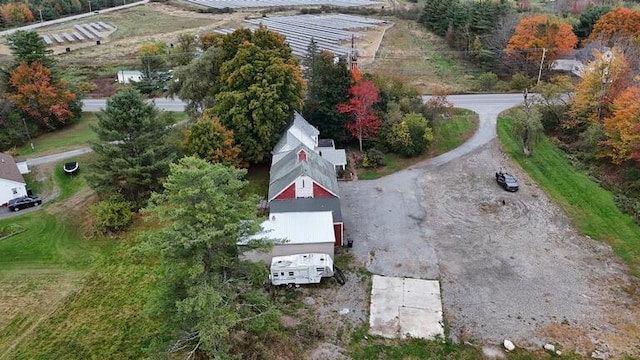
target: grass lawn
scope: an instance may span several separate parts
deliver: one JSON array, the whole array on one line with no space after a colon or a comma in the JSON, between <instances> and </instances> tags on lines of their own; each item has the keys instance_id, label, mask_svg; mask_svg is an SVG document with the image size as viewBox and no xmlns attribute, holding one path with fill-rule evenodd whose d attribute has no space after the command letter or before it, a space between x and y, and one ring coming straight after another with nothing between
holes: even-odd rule
<instances>
[{"instance_id":1,"label":"grass lawn","mask_svg":"<svg viewBox=\"0 0 640 360\"><path fill-rule=\"evenodd\" d=\"M436 85L449 89L450 93L461 93L471 91L476 87L475 79L481 72L464 60L456 56L445 43L443 39L429 32L421 25L413 21L392 18L388 20L393 22L394 26L387 29L375 59L372 64L361 64L364 71L384 74L388 76L397 78L403 81L416 86L424 93L431 93Z\"/></svg>"},{"instance_id":2,"label":"grass lawn","mask_svg":"<svg viewBox=\"0 0 640 360\"><path fill-rule=\"evenodd\" d=\"M88 113L84 112L80 120L60 130L45 134L33 139L34 151L28 144L18 149L18 156L27 156L29 157L38 156L80 148L86 146L91 141L97 140L97 136L89 126L98 122L95 113Z\"/></svg>"},{"instance_id":3,"label":"grass lawn","mask_svg":"<svg viewBox=\"0 0 640 360\"><path fill-rule=\"evenodd\" d=\"M47 155L89 146L90 142L98 140L96 133L91 128L92 125L96 125L98 121L96 114L91 112L83 112L81 119L74 123L59 130L41 135L33 139L34 150L27 144L17 149L19 156L31 157ZM187 113L168 113L162 113L171 118L169 123L174 123L188 119Z\"/></svg>"},{"instance_id":4,"label":"grass lawn","mask_svg":"<svg viewBox=\"0 0 640 360\"><path fill-rule=\"evenodd\" d=\"M47 212L47 207L57 207L60 201L46 204L41 209L0 220L0 231L7 236L0 240L0 319L0 359L13 359L17 357L8 354L15 348L30 338L43 321L49 317L61 304L67 296L80 288L87 271L98 258L112 246L109 242L83 238L80 232L79 220L73 214L53 215ZM38 181L34 178L29 180L32 187L41 189L53 186L52 181L59 180L52 174L42 180L44 174L37 173ZM73 195L81 186L71 186L60 183L58 185L67 196ZM48 171L54 173L49 166ZM39 358L48 358L44 355Z\"/></svg>"},{"instance_id":5,"label":"grass lawn","mask_svg":"<svg viewBox=\"0 0 640 360\"><path fill-rule=\"evenodd\" d=\"M437 156L453 149L461 145L474 134L478 126L478 115L468 110L460 109L455 109L451 118L441 120L433 125L434 135L434 142L431 149L422 156L411 158L404 157L396 154L390 153L385 154L385 166L374 169L366 169L358 168L358 178L365 180L376 179L391 174L425 160Z\"/></svg>"},{"instance_id":6,"label":"grass lawn","mask_svg":"<svg viewBox=\"0 0 640 360\"><path fill-rule=\"evenodd\" d=\"M552 198L569 214L573 221L573 225L582 233L598 240L603 240L611 244L615 252L635 269L635 274L640 276L640 227L633 222L630 216L622 213L615 205L612 193L603 189L586 175L574 169L565 158L563 152L558 149L549 141L545 139L534 147L534 155L526 158L522 153L521 147L511 134L512 124L506 116L498 119L498 135L506 151L545 191Z\"/></svg>"},{"instance_id":7,"label":"grass lawn","mask_svg":"<svg viewBox=\"0 0 640 360\"><path fill-rule=\"evenodd\" d=\"M70 296L63 298L56 310L38 323L30 336L17 343L7 357L13 359L135 359L148 358L150 353L166 347L167 338L173 335L172 331L161 327L164 323L146 315L145 308L149 294L154 291L154 280L157 267L150 258L137 256L132 240L140 233L133 231L124 239L117 239L120 244L104 254L94 265L89 275L85 276L81 286L76 287ZM25 321L21 316L4 329L15 327L20 323Z\"/></svg>"}]
</instances>

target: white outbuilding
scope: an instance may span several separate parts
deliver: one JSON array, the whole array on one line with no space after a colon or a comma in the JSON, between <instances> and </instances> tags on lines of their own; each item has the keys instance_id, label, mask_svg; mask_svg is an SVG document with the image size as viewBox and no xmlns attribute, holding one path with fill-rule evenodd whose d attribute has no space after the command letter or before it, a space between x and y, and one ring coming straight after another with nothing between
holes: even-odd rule
<instances>
[{"instance_id":1,"label":"white outbuilding","mask_svg":"<svg viewBox=\"0 0 640 360\"><path fill-rule=\"evenodd\" d=\"M333 225L333 215L331 211L316 211L312 212L298 212L270 213L269 219L262 223L262 231L252 236L248 240L262 239L273 242L274 246L267 252L250 251L243 254L244 258L254 261L261 261L270 265L273 257L290 255L314 253L328 254L333 260L334 256L335 236ZM242 246L243 242L238 245Z\"/></svg>"}]
</instances>

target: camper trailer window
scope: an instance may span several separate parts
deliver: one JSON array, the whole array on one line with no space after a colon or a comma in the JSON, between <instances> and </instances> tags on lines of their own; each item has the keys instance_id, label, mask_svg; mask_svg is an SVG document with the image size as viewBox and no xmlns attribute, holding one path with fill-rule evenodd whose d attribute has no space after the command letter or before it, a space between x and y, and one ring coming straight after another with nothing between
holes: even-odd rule
<instances>
[{"instance_id":1,"label":"camper trailer window","mask_svg":"<svg viewBox=\"0 0 640 360\"><path fill-rule=\"evenodd\" d=\"M281 276L284 276L284 272L281 272Z\"/></svg>"},{"instance_id":2,"label":"camper trailer window","mask_svg":"<svg viewBox=\"0 0 640 360\"><path fill-rule=\"evenodd\" d=\"M294 276L294 272L289 272L289 276Z\"/></svg>"},{"instance_id":3,"label":"camper trailer window","mask_svg":"<svg viewBox=\"0 0 640 360\"><path fill-rule=\"evenodd\" d=\"M273 273L273 277L278 277L278 273Z\"/></svg>"},{"instance_id":4,"label":"camper trailer window","mask_svg":"<svg viewBox=\"0 0 640 360\"><path fill-rule=\"evenodd\" d=\"M324 270L324 268L319 267L321 268L316 268L317 272L323 272Z\"/></svg>"}]
</instances>

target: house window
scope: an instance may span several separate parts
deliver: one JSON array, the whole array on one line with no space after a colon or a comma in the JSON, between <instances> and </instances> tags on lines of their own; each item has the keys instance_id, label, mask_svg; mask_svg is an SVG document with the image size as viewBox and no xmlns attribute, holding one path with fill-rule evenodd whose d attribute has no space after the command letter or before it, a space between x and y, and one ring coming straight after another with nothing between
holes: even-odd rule
<instances>
[{"instance_id":1,"label":"house window","mask_svg":"<svg viewBox=\"0 0 640 360\"><path fill-rule=\"evenodd\" d=\"M300 152L299 150L298 156L298 160L301 161L305 161L307 157L307 153L303 150L301 150Z\"/></svg>"},{"instance_id":2,"label":"house window","mask_svg":"<svg viewBox=\"0 0 640 360\"><path fill-rule=\"evenodd\" d=\"M275 278L278 277L278 273L276 272L277 273L273 273L273 277Z\"/></svg>"},{"instance_id":3,"label":"house window","mask_svg":"<svg viewBox=\"0 0 640 360\"><path fill-rule=\"evenodd\" d=\"M14 195L18 193L18 188L12 188L12 192Z\"/></svg>"}]
</instances>

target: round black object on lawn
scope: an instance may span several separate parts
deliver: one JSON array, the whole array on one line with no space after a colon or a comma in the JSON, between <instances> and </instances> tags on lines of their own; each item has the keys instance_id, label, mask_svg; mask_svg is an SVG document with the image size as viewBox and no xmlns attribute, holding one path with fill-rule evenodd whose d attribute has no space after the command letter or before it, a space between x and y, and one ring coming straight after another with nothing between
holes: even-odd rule
<instances>
[{"instance_id":1,"label":"round black object on lawn","mask_svg":"<svg viewBox=\"0 0 640 360\"><path fill-rule=\"evenodd\" d=\"M79 163L77 162L68 162L64 164L63 168L65 173L69 175L75 175L78 173L79 169Z\"/></svg>"}]
</instances>

